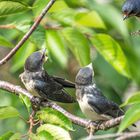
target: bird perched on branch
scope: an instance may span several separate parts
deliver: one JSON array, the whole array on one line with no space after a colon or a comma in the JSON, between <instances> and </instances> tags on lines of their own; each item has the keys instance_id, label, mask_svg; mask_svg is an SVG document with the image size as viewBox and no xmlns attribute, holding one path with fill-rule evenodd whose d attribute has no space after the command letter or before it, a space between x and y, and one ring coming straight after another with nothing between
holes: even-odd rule
<instances>
[{"instance_id":1,"label":"bird perched on branch","mask_svg":"<svg viewBox=\"0 0 140 140\"><path fill-rule=\"evenodd\" d=\"M64 90L64 88L75 88L75 84L62 78L48 75L48 73L44 70L43 65L47 59L46 52L45 48L44 50L35 52L30 55L26 60L24 67L24 71L20 76L21 80L25 86L27 90L33 94L33 95L42 97L42 98L65 103L71 103L75 102L75 99Z\"/></svg>"},{"instance_id":2,"label":"bird perched on branch","mask_svg":"<svg viewBox=\"0 0 140 140\"><path fill-rule=\"evenodd\" d=\"M75 82L76 84L76 94L77 100L82 111L87 117L88 118L93 121L102 121L109 120L109 119L118 117L124 115L123 109L122 111L117 104L110 100L106 98L96 86L96 84L92 82L93 77L93 71L92 64L89 64L88 66L81 68L76 76Z\"/></svg>"},{"instance_id":3,"label":"bird perched on branch","mask_svg":"<svg viewBox=\"0 0 140 140\"><path fill-rule=\"evenodd\" d=\"M135 16L140 18L140 0L126 0L123 5L122 7L122 11L124 16L124 20L130 17Z\"/></svg>"}]
</instances>

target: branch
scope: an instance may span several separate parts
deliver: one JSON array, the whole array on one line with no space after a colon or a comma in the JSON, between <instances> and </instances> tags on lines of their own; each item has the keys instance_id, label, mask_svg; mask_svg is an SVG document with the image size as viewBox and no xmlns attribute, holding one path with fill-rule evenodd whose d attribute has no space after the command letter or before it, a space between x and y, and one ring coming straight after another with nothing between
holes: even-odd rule
<instances>
[{"instance_id":1,"label":"branch","mask_svg":"<svg viewBox=\"0 0 140 140\"><path fill-rule=\"evenodd\" d=\"M117 138L114 140L126 140L138 137L140 136L140 132L128 132L130 133L126 132L128 133L124 132L126 133L120 133L108 134L102 135L90 136L83 139L90 140L101 140L110 139Z\"/></svg>"},{"instance_id":2,"label":"branch","mask_svg":"<svg viewBox=\"0 0 140 140\"><path fill-rule=\"evenodd\" d=\"M16 28L15 25L9 24L5 25L0 25L0 29L15 29Z\"/></svg>"},{"instance_id":3,"label":"branch","mask_svg":"<svg viewBox=\"0 0 140 140\"><path fill-rule=\"evenodd\" d=\"M48 102L44 101L41 101L41 99L37 97L36 97L39 102L40 102L39 105L42 106L47 106L52 108L62 113L70 119L73 123L81 126L87 128L89 126L89 122L95 130L95 131L99 130L103 130L108 129L115 126L119 124L123 118L123 116L121 117L117 117L119 118L112 119L108 121L104 122L101 124L97 126L97 124L93 122L92 124L90 120L89 120L78 117L68 112L64 109L55 103L54 102L46 101ZM9 91L11 93L13 93L17 95L22 94L26 96L31 100L29 101L33 101L34 100L34 96L32 95L27 91L19 86L11 84L11 83L4 81L0 81L0 88L4 90Z\"/></svg>"},{"instance_id":4,"label":"branch","mask_svg":"<svg viewBox=\"0 0 140 140\"><path fill-rule=\"evenodd\" d=\"M116 139L117 140L126 140L138 137L140 137L140 132L130 132L128 133L124 133L123 135Z\"/></svg>"},{"instance_id":5,"label":"branch","mask_svg":"<svg viewBox=\"0 0 140 140\"><path fill-rule=\"evenodd\" d=\"M0 65L2 65L6 63L18 50L25 42L31 35L35 30L38 26L41 21L45 15L54 3L56 0L50 0L50 1L47 5L42 11L40 15L39 15L37 19L29 30L18 43L2 60L0 60Z\"/></svg>"}]
</instances>

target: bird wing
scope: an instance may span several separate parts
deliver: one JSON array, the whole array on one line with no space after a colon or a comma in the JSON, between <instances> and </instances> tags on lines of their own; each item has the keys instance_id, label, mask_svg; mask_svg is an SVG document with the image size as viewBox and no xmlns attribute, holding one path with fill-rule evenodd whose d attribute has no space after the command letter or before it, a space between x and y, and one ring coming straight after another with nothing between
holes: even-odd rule
<instances>
[{"instance_id":1,"label":"bird wing","mask_svg":"<svg viewBox=\"0 0 140 140\"><path fill-rule=\"evenodd\" d=\"M35 80L34 79L35 83L34 85L36 90L38 90L39 94L45 98L55 101L66 103L71 103L75 102L75 99L65 91L63 89L63 85L60 84L51 78L47 73L48 72L43 72L41 76L40 74L41 78L35 78L40 80Z\"/></svg>"},{"instance_id":2,"label":"bird wing","mask_svg":"<svg viewBox=\"0 0 140 140\"><path fill-rule=\"evenodd\" d=\"M86 92L87 95L89 100L88 99L88 103L92 108L93 109L99 114L104 114L110 116L114 118L124 115L124 112L120 109L118 105L112 101L111 101L104 96L98 88L93 87L91 88L87 88L85 92Z\"/></svg>"},{"instance_id":3,"label":"bird wing","mask_svg":"<svg viewBox=\"0 0 140 140\"><path fill-rule=\"evenodd\" d=\"M75 88L75 83L72 82L67 80L60 77L55 76L51 76L53 80L54 80L62 85L64 86L62 87L71 88Z\"/></svg>"}]
</instances>

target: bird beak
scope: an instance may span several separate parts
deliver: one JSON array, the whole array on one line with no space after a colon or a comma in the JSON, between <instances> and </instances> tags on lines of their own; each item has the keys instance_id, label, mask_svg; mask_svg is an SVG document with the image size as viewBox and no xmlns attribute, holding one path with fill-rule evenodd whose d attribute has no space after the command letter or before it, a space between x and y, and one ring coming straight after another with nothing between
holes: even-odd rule
<instances>
[{"instance_id":1,"label":"bird beak","mask_svg":"<svg viewBox=\"0 0 140 140\"><path fill-rule=\"evenodd\" d=\"M46 52L46 48L43 48L42 50L42 54L44 54L45 56Z\"/></svg>"},{"instance_id":2,"label":"bird beak","mask_svg":"<svg viewBox=\"0 0 140 140\"><path fill-rule=\"evenodd\" d=\"M92 70L93 70L92 63L90 63L90 64L85 67L87 67L91 69Z\"/></svg>"},{"instance_id":3,"label":"bird beak","mask_svg":"<svg viewBox=\"0 0 140 140\"><path fill-rule=\"evenodd\" d=\"M48 58L46 55L46 48L43 48L42 51L43 57L45 58L44 60L45 62L49 59Z\"/></svg>"},{"instance_id":4,"label":"bird beak","mask_svg":"<svg viewBox=\"0 0 140 140\"><path fill-rule=\"evenodd\" d=\"M129 16L126 14L123 15L123 20L126 20Z\"/></svg>"}]
</instances>

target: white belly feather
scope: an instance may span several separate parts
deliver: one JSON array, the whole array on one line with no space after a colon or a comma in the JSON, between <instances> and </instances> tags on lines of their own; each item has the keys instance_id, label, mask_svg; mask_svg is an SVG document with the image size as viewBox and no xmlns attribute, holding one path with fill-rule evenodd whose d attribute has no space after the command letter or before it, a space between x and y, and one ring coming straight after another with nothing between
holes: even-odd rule
<instances>
[{"instance_id":1,"label":"white belly feather","mask_svg":"<svg viewBox=\"0 0 140 140\"><path fill-rule=\"evenodd\" d=\"M87 98L87 97L85 94L82 99L83 100L78 100L79 105L82 111L86 117L93 121L104 120L108 120L109 118L108 117L104 115L100 115L95 112L93 108L92 109L88 103Z\"/></svg>"},{"instance_id":2,"label":"white belly feather","mask_svg":"<svg viewBox=\"0 0 140 140\"><path fill-rule=\"evenodd\" d=\"M24 77L24 73L20 75L20 77L27 90L34 96L39 96L38 92L34 89L34 81L32 80L28 81L28 83L25 82Z\"/></svg>"},{"instance_id":3,"label":"white belly feather","mask_svg":"<svg viewBox=\"0 0 140 140\"><path fill-rule=\"evenodd\" d=\"M29 92L32 92L30 93L34 96L38 96L39 98L39 96L38 92L34 89L34 83L31 79L29 84L24 84L26 88Z\"/></svg>"}]
</instances>

